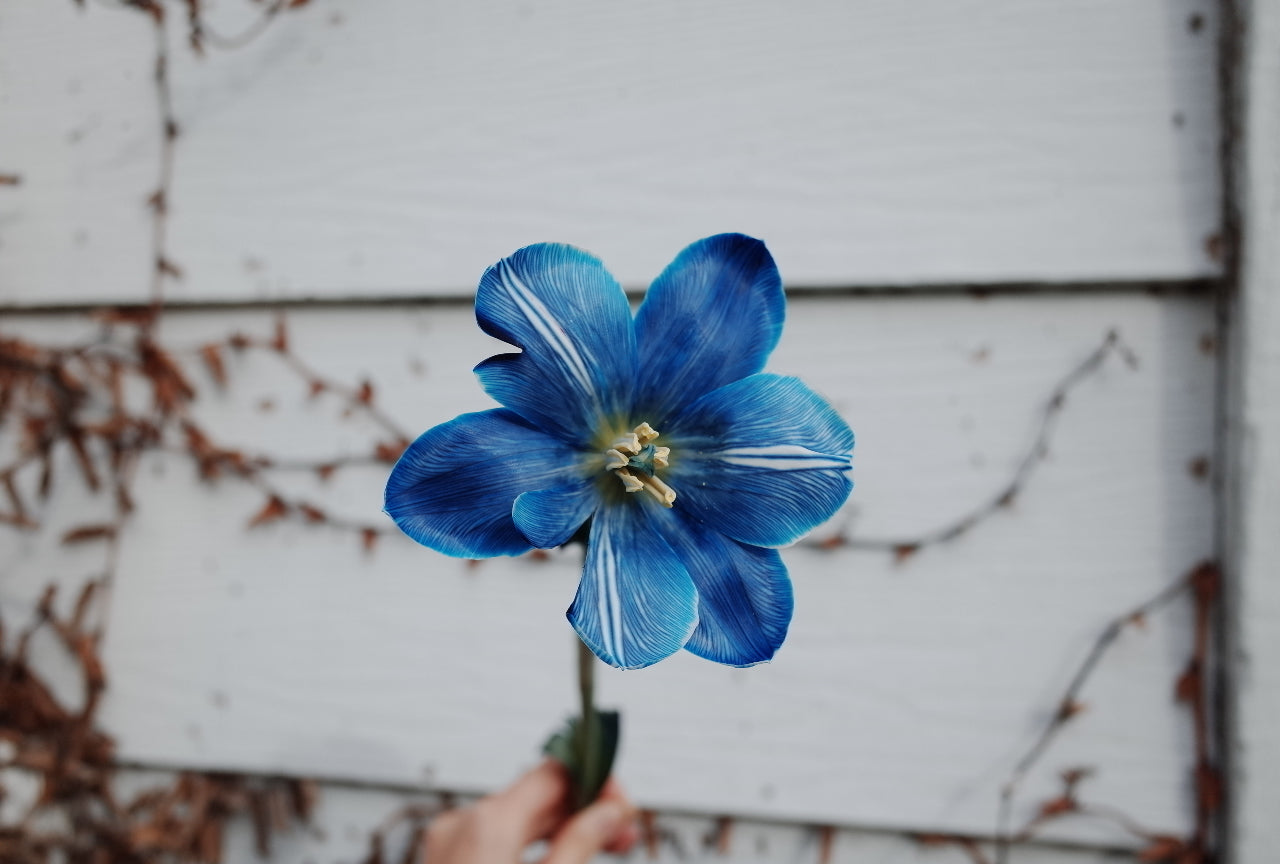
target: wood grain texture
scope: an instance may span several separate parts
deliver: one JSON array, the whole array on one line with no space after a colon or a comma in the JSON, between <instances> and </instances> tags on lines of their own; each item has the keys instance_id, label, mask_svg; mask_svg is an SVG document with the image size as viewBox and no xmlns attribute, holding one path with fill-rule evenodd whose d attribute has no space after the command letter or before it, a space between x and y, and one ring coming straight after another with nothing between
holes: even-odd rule
<instances>
[{"instance_id":1,"label":"wood grain texture","mask_svg":"<svg viewBox=\"0 0 1280 864\"><path fill-rule=\"evenodd\" d=\"M1032 440L1038 411L1058 380L1116 327L1140 360L1136 371L1110 361L1071 394L1044 464L1013 506L953 545L923 551L899 566L887 555L801 546L786 552L797 588L797 611L787 646L770 666L735 672L684 654L640 673L602 672L601 701L626 713L621 775L648 807L911 830L990 833L1002 779L1037 733L1094 637L1107 622L1178 577L1211 550L1211 494L1187 467L1211 445L1212 361L1197 346L1212 322L1208 304L1191 299L1093 295L1073 298L797 300L772 368L801 375L833 400L859 433L851 523L856 536L911 535L962 515L1003 484ZM196 487L193 467L178 456L157 456L140 471L139 510L125 537L105 649L111 684L105 716L126 757L156 763L291 772L482 791L503 784L574 704L572 635L563 619L580 566L569 552L544 561L496 560L473 567L389 538L369 557L351 534L285 522L246 531L262 493L226 480L210 490ZM1017 812L1023 818L1055 793L1058 770L1087 763L1099 769L1082 792L1088 799L1121 807L1152 828L1174 831L1187 825L1189 728L1169 693L1189 651L1186 609L1179 606L1124 635L1083 694L1088 707L1031 777ZM295 349L327 373L354 382L371 375L383 405L414 431L487 404L468 369L498 346L475 329L469 308L440 305L418 308L300 310L290 316ZM230 363L233 386L224 395L200 379L200 422L225 444L306 459L366 453L375 436L331 401L316 399L270 355L247 355ZM277 472L279 484L341 516L377 519L385 468L344 469L324 484L307 472ZM170 313L163 324L166 343L190 348L236 329L270 332L266 313ZM1062 822L1062 835L1107 844L1123 839L1104 825ZM24 331L67 332L69 320L23 318Z\"/></svg>"},{"instance_id":2,"label":"wood grain texture","mask_svg":"<svg viewBox=\"0 0 1280 864\"><path fill-rule=\"evenodd\" d=\"M1232 457L1226 545L1233 590L1230 621L1234 696L1231 763L1233 772L1230 861L1240 864L1273 860L1280 845L1280 827L1274 818L1280 806L1280 672L1280 587L1275 576L1280 556L1280 288L1280 252L1275 243L1280 230L1280 30L1280 9L1270 3L1243 3L1246 46L1239 85L1245 113L1237 196L1244 228L1239 290L1231 309L1233 349L1229 392L1228 439Z\"/></svg>"},{"instance_id":3,"label":"wood grain texture","mask_svg":"<svg viewBox=\"0 0 1280 864\"><path fill-rule=\"evenodd\" d=\"M181 133L172 199L172 257L187 275L169 286L173 300L206 300L468 293L486 266L522 245L550 239L576 243L600 254L630 288L646 285L682 245L699 236L735 229L766 238L793 286L1189 278L1218 272L1205 247L1218 222L1212 2L1198 0L1029 4L999 0L875 2L597 4L586 0L460 4L315 0L236 53L196 58L184 46L180 15L171 15L173 101ZM150 24L145 16L97 6L77 15L67 3L37 3L4 9L0 45L6 72L0 154L28 182L1 192L0 303L146 301L149 236L142 204L157 183L155 99L149 78ZM236 33L261 11L257 4L232 2L216 9L219 29Z\"/></svg>"}]
</instances>

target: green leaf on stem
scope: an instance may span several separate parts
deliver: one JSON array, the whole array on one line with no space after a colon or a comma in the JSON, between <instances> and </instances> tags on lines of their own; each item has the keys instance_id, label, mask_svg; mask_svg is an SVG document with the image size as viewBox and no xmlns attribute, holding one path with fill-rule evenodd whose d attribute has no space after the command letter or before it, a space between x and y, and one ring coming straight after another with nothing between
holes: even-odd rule
<instances>
[{"instance_id":1,"label":"green leaf on stem","mask_svg":"<svg viewBox=\"0 0 1280 864\"><path fill-rule=\"evenodd\" d=\"M562 728L550 737L543 748L544 753L564 765L571 779L575 810L581 810L596 800L609 776L616 756L620 732L620 714L616 711L592 711L589 716L593 722L583 724L580 717L571 717ZM581 734L585 728L587 735Z\"/></svg>"}]
</instances>

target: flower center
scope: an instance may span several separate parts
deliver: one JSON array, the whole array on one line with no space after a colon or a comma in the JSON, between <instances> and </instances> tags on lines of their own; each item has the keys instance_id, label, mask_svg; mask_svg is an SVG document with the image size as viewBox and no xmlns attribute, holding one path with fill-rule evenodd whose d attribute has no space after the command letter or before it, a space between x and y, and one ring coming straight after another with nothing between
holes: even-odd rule
<instances>
[{"instance_id":1,"label":"flower center","mask_svg":"<svg viewBox=\"0 0 1280 864\"><path fill-rule=\"evenodd\" d=\"M637 426L632 432L619 437L605 453L606 459L605 470L613 472L622 482L626 492L646 491L666 507L670 508L676 498L676 492L656 476L656 469L667 467L670 449L666 447L656 446L652 443L660 434L645 422Z\"/></svg>"}]
</instances>

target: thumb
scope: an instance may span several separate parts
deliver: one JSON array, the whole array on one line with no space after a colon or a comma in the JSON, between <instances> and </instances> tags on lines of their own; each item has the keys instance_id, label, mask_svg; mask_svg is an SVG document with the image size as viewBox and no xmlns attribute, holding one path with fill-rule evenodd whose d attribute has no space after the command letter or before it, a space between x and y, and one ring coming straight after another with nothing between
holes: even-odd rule
<instances>
[{"instance_id":1,"label":"thumb","mask_svg":"<svg viewBox=\"0 0 1280 864\"><path fill-rule=\"evenodd\" d=\"M566 822L556 833L551 841L547 856L543 859L542 864L586 864L629 826L632 811L622 802L615 800L599 800Z\"/></svg>"}]
</instances>

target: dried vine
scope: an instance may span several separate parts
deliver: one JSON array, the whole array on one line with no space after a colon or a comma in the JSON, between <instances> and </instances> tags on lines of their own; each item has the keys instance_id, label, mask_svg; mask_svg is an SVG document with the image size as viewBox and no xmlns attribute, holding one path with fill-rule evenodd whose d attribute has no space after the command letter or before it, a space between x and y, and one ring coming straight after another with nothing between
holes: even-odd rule
<instances>
[{"instance_id":1,"label":"dried vine","mask_svg":"<svg viewBox=\"0 0 1280 864\"><path fill-rule=\"evenodd\" d=\"M1102 631L1065 690L1044 730L1015 766L1002 787L995 841L996 864L1008 862L1010 843L1030 840L1045 824L1068 815L1092 816L1110 821L1146 844L1138 854L1140 861L1179 864L1205 864L1213 859L1210 843L1211 824L1221 805L1221 780L1213 760L1210 736L1210 708L1205 677L1214 607L1219 595L1221 576L1216 564L1205 562L1140 605L1111 621ZM1193 725L1195 810L1194 826L1188 836L1182 838L1150 831L1119 810L1081 803L1076 787L1092 773L1090 769L1074 768L1062 772L1063 790L1058 797L1043 803L1034 817L1014 834L1008 825L1017 791L1030 770L1041 760L1058 734L1086 708L1079 695L1111 646L1126 629L1142 627L1149 616L1188 592L1193 596L1195 617L1193 645L1188 664L1173 688L1176 699L1188 706Z\"/></svg>"},{"instance_id":2,"label":"dried vine","mask_svg":"<svg viewBox=\"0 0 1280 864\"><path fill-rule=\"evenodd\" d=\"M989 498L947 524L909 536L891 537L866 537L855 534L847 522L835 535L808 543L826 549L844 548L891 552L897 561L904 561L923 549L946 544L966 535L988 519L1013 505L1048 452L1053 433L1071 392L1101 368L1105 361L1113 355L1119 356L1130 369L1137 369L1138 361L1134 352L1125 345L1117 331L1113 330L1107 333L1100 344L1062 378L1050 392L1037 417L1037 427L1030 446L1018 462L1009 480Z\"/></svg>"}]
</instances>

